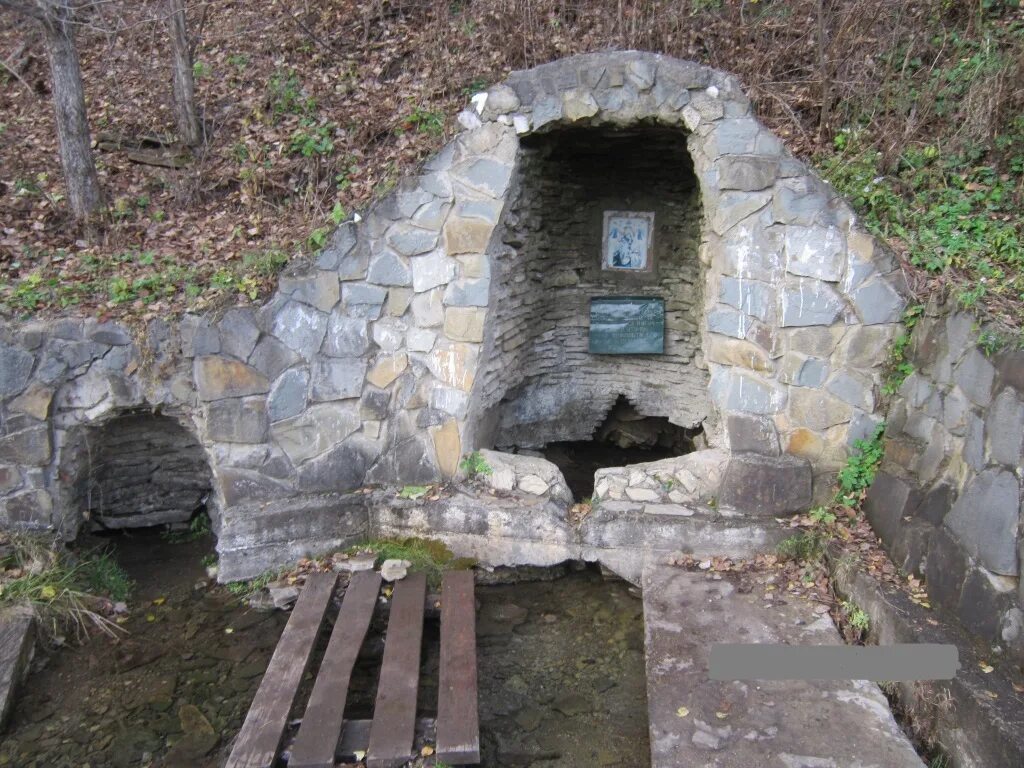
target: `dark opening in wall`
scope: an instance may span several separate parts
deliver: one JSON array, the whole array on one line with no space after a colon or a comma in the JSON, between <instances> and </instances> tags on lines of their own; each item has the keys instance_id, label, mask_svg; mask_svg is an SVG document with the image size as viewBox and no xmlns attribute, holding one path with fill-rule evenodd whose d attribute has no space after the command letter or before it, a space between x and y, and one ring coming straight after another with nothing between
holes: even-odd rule
<instances>
[{"instance_id":1,"label":"dark opening in wall","mask_svg":"<svg viewBox=\"0 0 1024 768\"><path fill-rule=\"evenodd\" d=\"M72 452L72 460L77 466L73 500L92 531L144 527L185 522L204 509L212 487L209 468L202 447L191 433L171 417L150 412L130 412L89 428Z\"/></svg>"},{"instance_id":2,"label":"dark opening in wall","mask_svg":"<svg viewBox=\"0 0 1024 768\"><path fill-rule=\"evenodd\" d=\"M525 138L521 144L514 189L502 223L502 244L491 255L495 337L490 340L479 387L485 427L481 443L536 448L559 441L589 440L621 392L646 416L662 417L679 426L696 427L707 415L708 373L700 362L700 317L703 306L704 269L698 257L702 217L700 191L684 133L651 125L640 125L630 129L573 128ZM660 298L665 306L664 354L596 354L589 351L590 304L594 298L620 296ZM648 270L602 269L604 219L608 212L645 212L654 216Z\"/></svg>"},{"instance_id":3,"label":"dark opening in wall","mask_svg":"<svg viewBox=\"0 0 1024 768\"><path fill-rule=\"evenodd\" d=\"M620 396L590 440L563 441L550 443L542 449L544 457L559 467L576 500L588 499L593 493L595 471L601 468L622 466L653 461L683 455L696 450L696 441L702 432L701 427L687 429L673 424L663 417L645 417L638 413L625 397Z\"/></svg>"}]
</instances>

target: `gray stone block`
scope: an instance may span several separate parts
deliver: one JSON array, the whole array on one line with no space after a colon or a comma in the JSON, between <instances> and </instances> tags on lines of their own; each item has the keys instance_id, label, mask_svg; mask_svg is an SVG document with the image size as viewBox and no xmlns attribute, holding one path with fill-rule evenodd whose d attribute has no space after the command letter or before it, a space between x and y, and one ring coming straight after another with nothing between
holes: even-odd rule
<instances>
[{"instance_id":1,"label":"gray stone block","mask_svg":"<svg viewBox=\"0 0 1024 768\"><path fill-rule=\"evenodd\" d=\"M979 474L965 489L944 520L944 524L960 541L968 553L989 570L1000 575L1017 576L1019 567L1016 541L1020 511L1020 492L1018 480L1012 473L999 469L989 469Z\"/></svg>"},{"instance_id":2,"label":"gray stone block","mask_svg":"<svg viewBox=\"0 0 1024 768\"><path fill-rule=\"evenodd\" d=\"M389 229L387 236L387 242L399 255L408 257L426 253L436 247L438 240L438 233L400 222ZM402 285L408 283L396 283Z\"/></svg>"},{"instance_id":3,"label":"gray stone block","mask_svg":"<svg viewBox=\"0 0 1024 768\"><path fill-rule=\"evenodd\" d=\"M908 482L886 471L879 471L867 492L864 503L865 513L874 531L882 540L887 551L891 554L903 544L904 530L903 517L912 513L921 502L921 493Z\"/></svg>"},{"instance_id":4,"label":"gray stone block","mask_svg":"<svg viewBox=\"0 0 1024 768\"><path fill-rule=\"evenodd\" d=\"M360 358L332 358L330 359L317 359L313 365L311 393L312 400L317 401L343 400L360 396L367 369L367 360Z\"/></svg>"},{"instance_id":5,"label":"gray stone block","mask_svg":"<svg viewBox=\"0 0 1024 768\"><path fill-rule=\"evenodd\" d=\"M253 310L236 308L226 312L219 324L221 347L221 351L233 356L242 361L247 361L253 351L260 336L260 332L255 323Z\"/></svg>"},{"instance_id":6,"label":"gray stone block","mask_svg":"<svg viewBox=\"0 0 1024 768\"><path fill-rule=\"evenodd\" d=\"M873 411L875 402L872 382L858 375L848 371L843 370L835 373L825 386L827 390L849 404L867 412Z\"/></svg>"},{"instance_id":7,"label":"gray stone block","mask_svg":"<svg viewBox=\"0 0 1024 768\"><path fill-rule=\"evenodd\" d=\"M341 492L359 489L363 484L366 473L378 453L371 446L352 437L322 455L303 464L299 472L299 488L307 492Z\"/></svg>"},{"instance_id":8,"label":"gray stone block","mask_svg":"<svg viewBox=\"0 0 1024 768\"><path fill-rule=\"evenodd\" d=\"M1001 464L1012 469L1024 466L1024 404L1012 388L1005 388L995 399L988 411L986 417L987 451L990 462Z\"/></svg>"},{"instance_id":9,"label":"gray stone block","mask_svg":"<svg viewBox=\"0 0 1024 768\"><path fill-rule=\"evenodd\" d=\"M342 260L350 254L357 244L358 232L356 222L348 221L338 226L332 234L327 246L318 254L317 265L320 269L329 270L338 270ZM353 279L351 275L341 279ZM361 268L365 272L365 262Z\"/></svg>"},{"instance_id":10,"label":"gray stone block","mask_svg":"<svg viewBox=\"0 0 1024 768\"><path fill-rule=\"evenodd\" d=\"M755 516L766 517L794 513L805 509L810 505L812 497L812 472L810 463L806 460L790 456L770 457L744 453L730 458L722 481L720 502L722 506L734 508Z\"/></svg>"},{"instance_id":11,"label":"gray stone block","mask_svg":"<svg viewBox=\"0 0 1024 768\"><path fill-rule=\"evenodd\" d=\"M411 269L404 258L387 249L384 253L374 259L369 268L367 278L370 283L385 286L406 286L411 285L412 279Z\"/></svg>"},{"instance_id":12,"label":"gray stone block","mask_svg":"<svg viewBox=\"0 0 1024 768\"><path fill-rule=\"evenodd\" d=\"M842 276L846 260L846 253L842 235L837 227L803 227L791 225L786 229L785 242L786 270L790 274L818 279L831 282L838 282Z\"/></svg>"},{"instance_id":13,"label":"gray stone block","mask_svg":"<svg viewBox=\"0 0 1024 768\"><path fill-rule=\"evenodd\" d=\"M1000 618L1004 612L1014 607L1016 595L1015 583L1010 579L989 573L981 568L971 568L963 583L956 613L964 627L987 642L998 645L1001 641L999 630Z\"/></svg>"},{"instance_id":14,"label":"gray stone block","mask_svg":"<svg viewBox=\"0 0 1024 768\"><path fill-rule=\"evenodd\" d=\"M364 390L360 402L360 408L359 412L361 418L371 420L383 420L387 418L388 414L388 408L390 401L391 393L368 385Z\"/></svg>"},{"instance_id":15,"label":"gray stone block","mask_svg":"<svg viewBox=\"0 0 1024 768\"><path fill-rule=\"evenodd\" d=\"M260 443L264 441L269 424L267 413L267 400L261 397L223 399L210 403L207 407L207 436L210 440L235 443Z\"/></svg>"},{"instance_id":16,"label":"gray stone block","mask_svg":"<svg viewBox=\"0 0 1024 768\"><path fill-rule=\"evenodd\" d=\"M864 324L868 325L899 322L906 302L891 284L883 277L878 277L865 283L851 294L851 298L858 314Z\"/></svg>"},{"instance_id":17,"label":"gray stone block","mask_svg":"<svg viewBox=\"0 0 1024 768\"><path fill-rule=\"evenodd\" d=\"M474 280L457 280L448 285L444 295L444 302L445 306L464 307L487 307L489 302L490 280L482 278Z\"/></svg>"},{"instance_id":18,"label":"gray stone block","mask_svg":"<svg viewBox=\"0 0 1024 768\"><path fill-rule=\"evenodd\" d=\"M331 357L360 357L369 350L370 344L367 319L357 317L350 317L343 313L336 310L331 315L323 347L323 353Z\"/></svg>"},{"instance_id":19,"label":"gray stone block","mask_svg":"<svg viewBox=\"0 0 1024 768\"><path fill-rule=\"evenodd\" d=\"M954 612L959 604L962 587L970 566L966 553L947 529L941 526L936 529L930 540L928 553L926 559L925 572L928 594L934 604Z\"/></svg>"},{"instance_id":20,"label":"gray stone block","mask_svg":"<svg viewBox=\"0 0 1024 768\"><path fill-rule=\"evenodd\" d=\"M327 327L328 321L327 315L299 302L289 301L277 314L273 322L272 331L273 335L307 361L313 359L321 347Z\"/></svg>"},{"instance_id":21,"label":"gray stone block","mask_svg":"<svg viewBox=\"0 0 1024 768\"><path fill-rule=\"evenodd\" d=\"M742 453L749 452L772 456L777 456L780 452L778 433L774 421L768 418L739 413L729 413L726 417L726 432L727 440L730 450L736 453Z\"/></svg>"},{"instance_id":22,"label":"gray stone block","mask_svg":"<svg viewBox=\"0 0 1024 768\"><path fill-rule=\"evenodd\" d=\"M719 179L719 188L723 190L737 190L749 192L762 190L772 186L778 174L779 163L778 158L753 155L747 156L736 155L720 158L718 163Z\"/></svg>"},{"instance_id":23,"label":"gray stone block","mask_svg":"<svg viewBox=\"0 0 1024 768\"><path fill-rule=\"evenodd\" d=\"M18 394L26 387L31 375L34 362L33 355L20 348L0 342L0 397L8 397Z\"/></svg>"},{"instance_id":24,"label":"gray stone block","mask_svg":"<svg viewBox=\"0 0 1024 768\"><path fill-rule=\"evenodd\" d=\"M825 283L812 279L798 279L800 280L787 282L782 292L782 310L781 327L801 326L830 325L840 317L844 305L835 290Z\"/></svg>"},{"instance_id":25,"label":"gray stone block","mask_svg":"<svg viewBox=\"0 0 1024 768\"><path fill-rule=\"evenodd\" d=\"M125 346L132 343L132 338L130 332L123 327L115 323L109 322L99 323L88 335L89 340L102 344L113 346Z\"/></svg>"},{"instance_id":26,"label":"gray stone block","mask_svg":"<svg viewBox=\"0 0 1024 768\"><path fill-rule=\"evenodd\" d=\"M249 364L269 379L274 380L286 369L299 362L302 358L277 339L271 336L264 335L257 343L249 360Z\"/></svg>"},{"instance_id":27,"label":"gray stone block","mask_svg":"<svg viewBox=\"0 0 1024 768\"><path fill-rule=\"evenodd\" d=\"M967 352L962 359L956 366L953 373L954 380L968 398L975 404L984 408L991 404L993 383L995 376L995 369L991 362L976 348L972 347Z\"/></svg>"},{"instance_id":28,"label":"gray stone block","mask_svg":"<svg viewBox=\"0 0 1024 768\"><path fill-rule=\"evenodd\" d=\"M774 288L767 284L756 280L724 276L719 279L719 300L723 303L740 310L763 321L768 321L774 311L776 302L776 296Z\"/></svg>"},{"instance_id":29,"label":"gray stone block","mask_svg":"<svg viewBox=\"0 0 1024 768\"><path fill-rule=\"evenodd\" d=\"M268 414L271 421L278 421L296 416L306 408L308 401L309 373L307 368L296 368L285 372L274 383L271 389L268 400Z\"/></svg>"}]
</instances>

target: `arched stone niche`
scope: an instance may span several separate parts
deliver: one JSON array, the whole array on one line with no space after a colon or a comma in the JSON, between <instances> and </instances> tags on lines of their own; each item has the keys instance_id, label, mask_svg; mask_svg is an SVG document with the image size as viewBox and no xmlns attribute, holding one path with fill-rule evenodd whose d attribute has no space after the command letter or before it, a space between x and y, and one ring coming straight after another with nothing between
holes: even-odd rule
<instances>
[{"instance_id":1,"label":"arched stone niche","mask_svg":"<svg viewBox=\"0 0 1024 768\"><path fill-rule=\"evenodd\" d=\"M62 485L61 501L67 529L82 524L91 530L117 530L187 522L211 501L212 481L204 450L193 433L172 416L144 409L133 409L112 414L98 422L72 428L61 454L60 474L67 480Z\"/></svg>"},{"instance_id":2,"label":"arched stone niche","mask_svg":"<svg viewBox=\"0 0 1024 768\"><path fill-rule=\"evenodd\" d=\"M662 416L683 427L697 427L707 416L708 371L699 359L704 270L698 256L702 215L699 190L684 132L641 123L631 129L571 127L523 138L501 230L501 246L492 262L493 343L481 369L480 397L484 423L494 422L492 444L537 447L556 441L589 439L619 397L626 397L644 416ZM597 355L588 350L591 299L619 295L654 297L665 301L666 329L664 355ZM631 271L604 268L601 254L605 212L641 211L655 216L648 270Z\"/></svg>"}]
</instances>

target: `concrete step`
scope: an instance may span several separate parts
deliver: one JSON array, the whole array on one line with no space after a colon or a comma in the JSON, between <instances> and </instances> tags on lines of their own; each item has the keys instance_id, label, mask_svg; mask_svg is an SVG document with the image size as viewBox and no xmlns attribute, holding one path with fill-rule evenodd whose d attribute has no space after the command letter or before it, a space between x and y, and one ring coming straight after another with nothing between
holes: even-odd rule
<instances>
[{"instance_id":1,"label":"concrete step","mask_svg":"<svg viewBox=\"0 0 1024 768\"><path fill-rule=\"evenodd\" d=\"M768 604L761 593L739 591L736 575L724 574L716 581L712 575L648 562L643 575L647 684L653 768L691 768L696 766L722 768L922 768L923 763L892 716L887 701L876 684L865 681L722 681L709 679L708 665L711 646L716 643L841 644L841 637L828 615L816 615L812 604L796 598Z\"/></svg>"}]
</instances>

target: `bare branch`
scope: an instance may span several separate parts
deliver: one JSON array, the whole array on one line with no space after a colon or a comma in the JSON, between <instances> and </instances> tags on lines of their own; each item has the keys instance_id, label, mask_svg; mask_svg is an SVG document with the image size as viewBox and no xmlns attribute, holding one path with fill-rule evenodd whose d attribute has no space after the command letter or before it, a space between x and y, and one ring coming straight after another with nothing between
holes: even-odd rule
<instances>
[{"instance_id":1,"label":"bare branch","mask_svg":"<svg viewBox=\"0 0 1024 768\"><path fill-rule=\"evenodd\" d=\"M0 0L0 8L9 9L21 15L38 20L44 19L44 14L37 4L26 0Z\"/></svg>"}]
</instances>

